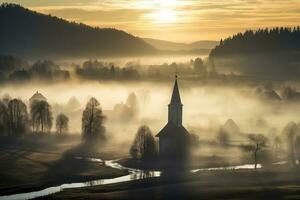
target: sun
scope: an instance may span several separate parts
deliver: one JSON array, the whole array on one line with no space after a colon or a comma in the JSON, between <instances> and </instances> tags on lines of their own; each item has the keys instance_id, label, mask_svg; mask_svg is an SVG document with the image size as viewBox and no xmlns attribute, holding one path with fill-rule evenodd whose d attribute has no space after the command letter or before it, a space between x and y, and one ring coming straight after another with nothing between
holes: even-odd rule
<instances>
[{"instance_id":1,"label":"sun","mask_svg":"<svg viewBox=\"0 0 300 200\"><path fill-rule=\"evenodd\" d=\"M176 0L156 0L157 6L155 10L152 14L152 17L156 23L174 23L177 19L175 8L177 5L178 1Z\"/></svg>"},{"instance_id":2,"label":"sun","mask_svg":"<svg viewBox=\"0 0 300 200\"><path fill-rule=\"evenodd\" d=\"M176 21L176 15L174 11L170 9L162 9L154 13L153 14L154 18L157 23L172 23Z\"/></svg>"},{"instance_id":3,"label":"sun","mask_svg":"<svg viewBox=\"0 0 300 200\"><path fill-rule=\"evenodd\" d=\"M180 1L178 0L153 0L152 3L153 3L150 9L152 11L146 14L143 16L153 23L162 24L167 24L176 23L174 22L178 21L178 13L177 8L179 7L180 3Z\"/></svg>"}]
</instances>

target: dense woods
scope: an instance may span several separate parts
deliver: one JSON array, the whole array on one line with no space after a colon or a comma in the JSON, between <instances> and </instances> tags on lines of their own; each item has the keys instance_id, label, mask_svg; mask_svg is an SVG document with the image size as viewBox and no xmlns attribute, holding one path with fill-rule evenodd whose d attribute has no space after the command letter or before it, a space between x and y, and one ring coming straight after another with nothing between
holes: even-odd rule
<instances>
[{"instance_id":1,"label":"dense woods","mask_svg":"<svg viewBox=\"0 0 300 200\"><path fill-rule=\"evenodd\" d=\"M0 41L1 45L0 54L11 54L21 56L40 58L59 57L73 57L96 56L103 56L105 55L114 56L137 55L154 53L155 49L140 38L131 35L123 31L110 28L95 28L82 24L71 22L55 17L38 13L14 4L7 4L5 3L0 6L0 25L1 29L0 36Z\"/></svg>"},{"instance_id":2,"label":"dense woods","mask_svg":"<svg viewBox=\"0 0 300 200\"><path fill-rule=\"evenodd\" d=\"M209 53L213 56L239 55L246 54L252 54L282 52L292 52L300 50L300 26L292 28L280 27L269 29L260 29L256 31L248 30L243 33L239 33L230 37L220 41L219 45L218 45Z\"/></svg>"}]
</instances>

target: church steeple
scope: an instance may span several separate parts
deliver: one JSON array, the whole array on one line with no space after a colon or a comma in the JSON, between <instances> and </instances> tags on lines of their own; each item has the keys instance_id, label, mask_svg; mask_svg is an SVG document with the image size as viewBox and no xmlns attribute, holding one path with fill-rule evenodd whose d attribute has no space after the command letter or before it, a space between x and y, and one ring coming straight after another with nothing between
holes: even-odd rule
<instances>
[{"instance_id":1,"label":"church steeple","mask_svg":"<svg viewBox=\"0 0 300 200\"><path fill-rule=\"evenodd\" d=\"M173 91L170 104L168 106L168 121L170 124L170 122L177 126L178 127L182 126L182 105L179 91L177 79L177 74L176 72L175 78L175 82L174 84Z\"/></svg>"},{"instance_id":2,"label":"church steeple","mask_svg":"<svg viewBox=\"0 0 300 200\"><path fill-rule=\"evenodd\" d=\"M177 78L177 73L175 76L175 81L172 95L170 104L181 104L181 100L179 91L178 87Z\"/></svg>"}]
</instances>

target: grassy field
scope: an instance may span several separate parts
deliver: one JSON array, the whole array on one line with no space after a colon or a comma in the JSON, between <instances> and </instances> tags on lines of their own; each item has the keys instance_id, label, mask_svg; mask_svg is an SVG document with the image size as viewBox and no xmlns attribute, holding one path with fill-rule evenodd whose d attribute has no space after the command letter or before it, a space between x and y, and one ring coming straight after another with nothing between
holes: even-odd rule
<instances>
[{"instance_id":1,"label":"grassy field","mask_svg":"<svg viewBox=\"0 0 300 200\"><path fill-rule=\"evenodd\" d=\"M192 177L188 177L176 179L174 177L154 178L124 183L75 189L68 189L52 195L41 198L39 199L300 199L300 174L298 170L274 169L270 170L259 170L255 172L247 170L232 171L204 172L198 173Z\"/></svg>"},{"instance_id":2,"label":"grassy field","mask_svg":"<svg viewBox=\"0 0 300 200\"><path fill-rule=\"evenodd\" d=\"M205 171L192 174L174 175L164 175L159 178L152 178L122 183L73 189L68 189L52 195L40 198L41 199L160 199L300 199L300 170L295 168L292 169L281 166L271 166L258 170ZM46 135L44 136L31 136L26 138L10 140L0 140L0 195L12 194L16 193L39 190L47 187L59 185L63 183L80 182L97 179L118 177L127 174L128 172L114 169L106 166L101 163L92 162L81 159L75 159L76 156L87 156L105 159L123 158L128 156L127 150L129 149L120 144L121 148L111 144L98 144L89 152L90 146L82 146L80 137L74 136L58 137ZM242 160L232 153L232 159L223 159L217 156L203 157L199 160L201 167L220 166L226 165L241 164L238 162L247 162L251 160ZM122 164L134 167L144 167L140 163L136 163L129 159L122 159Z\"/></svg>"},{"instance_id":3,"label":"grassy field","mask_svg":"<svg viewBox=\"0 0 300 200\"><path fill-rule=\"evenodd\" d=\"M76 151L70 151L76 148L80 142L80 139L71 137L66 138L42 137L31 139L24 139L16 141L11 141L4 143L0 146L0 195L10 194L41 189L50 186L58 185L62 183L77 182L86 181L95 179L115 177L127 174L127 172L114 169L99 163L75 159ZM96 155L105 157L112 157L109 152L104 150L102 155ZM119 156L114 151L113 154Z\"/></svg>"}]
</instances>

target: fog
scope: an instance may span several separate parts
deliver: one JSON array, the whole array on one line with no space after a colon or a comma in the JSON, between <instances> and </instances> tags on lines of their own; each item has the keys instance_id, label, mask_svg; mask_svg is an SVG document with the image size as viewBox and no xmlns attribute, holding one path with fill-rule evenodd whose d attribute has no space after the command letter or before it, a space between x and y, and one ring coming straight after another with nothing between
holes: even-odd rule
<instances>
[{"instance_id":1,"label":"fog","mask_svg":"<svg viewBox=\"0 0 300 200\"><path fill-rule=\"evenodd\" d=\"M125 103L128 95L133 92L137 95L139 106L139 116L137 120L131 121L121 126L128 127L136 127L141 124L148 124L152 129L155 134L167 122L167 106L170 100L173 86L173 77L169 81L156 83L152 82L133 81L129 82L98 82L94 81L84 82L68 81L70 82L50 85L28 84L20 86L2 86L1 96L7 93L12 97L16 97L22 99L28 104L28 100L37 90L47 98L53 109L54 116L64 111L67 115L74 114L70 116L70 128L71 132L80 133L80 124L81 112L74 112L83 109L87 101L91 96L96 97L101 104L104 113L108 113L113 110L115 105L122 102ZM199 133L200 137L205 137L207 131L217 128L219 125L224 124L227 119L232 119L236 122L243 132L268 132L270 128L275 128L280 129L288 122L292 120L297 120L297 115L295 111L299 109L299 103L276 102L260 99L255 95L255 87L235 86L220 86L200 85L202 83L179 79L179 84L184 110L183 116L185 126L189 128L194 132ZM75 108L66 105L72 96L77 98L81 107ZM111 123L108 116L107 127Z\"/></svg>"},{"instance_id":2,"label":"fog","mask_svg":"<svg viewBox=\"0 0 300 200\"><path fill-rule=\"evenodd\" d=\"M87 61L71 60L56 61L58 71L62 69L70 72L70 78L57 80L55 76L49 81L42 80L43 74L39 75L34 79L20 83L8 83L1 85L0 97L8 94L12 97L21 99L27 104L29 112L29 100L37 91L43 94L51 105L54 119L58 114L63 113L69 117L69 134L81 134L81 123L82 113L89 98L94 97L100 102L103 111L107 118L105 125L107 138L116 144L126 144L121 151L127 151L140 125L148 125L154 136L163 128L167 121L168 106L172 93L175 72L178 71L178 79L180 92L183 105L183 124L190 133L196 134L203 143L200 149L195 149L194 153L206 156L214 156L223 155L222 159L213 159L222 161L225 155L234 155L233 162L245 157L240 147L225 148L210 142L218 142L218 135L222 126L226 126L229 119L238 127L240 133L230 134L230 143L234 145L246 145L250 143L246 136L251 133L261 133L272 139L281 133L286 124L291 121L299 122L297 114L300 109L299 95L296 84L285 87L287 82L279 82L271 79L265 80L252 77L247 79L243 76L229 74L233 71L222 72L225 68L219 66L211 77L209 71L210 65L206 57L197 65L194 57L183 57L174 58L133 58L124 60L120 59L108 60L110 59ZM98 74L106 73L112 65L117 66L114 70L119 70L119 78L110 75L99 78ZM122 74L125 67L140 74L136 79L126 73ZM81 65L85 76L75 75L74 65ZM158 76L149 76L149 69L160 72ZM39 66L48 66L48 62L42 62ZM53 133L56 127L51 127ZM50 62L51 66L55 64Z\"/></svg>"}]
</instances>

